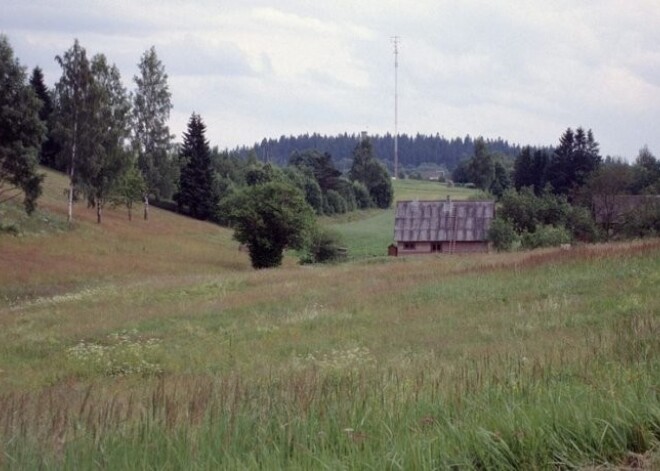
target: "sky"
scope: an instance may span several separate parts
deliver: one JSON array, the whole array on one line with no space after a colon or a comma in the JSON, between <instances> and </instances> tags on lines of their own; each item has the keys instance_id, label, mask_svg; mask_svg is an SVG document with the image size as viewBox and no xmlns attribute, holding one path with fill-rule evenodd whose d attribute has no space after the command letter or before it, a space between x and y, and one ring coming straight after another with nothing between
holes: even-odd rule
<instances>
[{"instance_id":1,"label":"sky","mask_svg":"<svg viewBox=\"0 0 660 471\"><path fill-rule=\"evenodd\" d=\"M505 139L514 144L555 145L567 127L592 129L602 154L633 160L645 144L656 156L660 155L660 0L426 0L404 1L376 0L297 1L179 0L0 0L0 34L6 34L21 64L30 69L40 65L51 88L62 73L54 58L64 53L77 38L90 56L101 52L120 69L125 86L132 91L140 55L153 45L168 74L173 107L169 124L178 141L192 112L202 115L210 143L225 149L283 135L357 133L381 134L394 132L395 75L392 36L399 36L398 101L398 129L400 133L439 134L449 138L468 135Z\"/></svg>"}]
</instances>

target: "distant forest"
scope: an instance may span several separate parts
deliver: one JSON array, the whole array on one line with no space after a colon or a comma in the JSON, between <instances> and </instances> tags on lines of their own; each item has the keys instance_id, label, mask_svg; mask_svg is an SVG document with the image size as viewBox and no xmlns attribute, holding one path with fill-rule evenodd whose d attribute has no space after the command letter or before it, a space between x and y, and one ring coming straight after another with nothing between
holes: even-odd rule
<instances>
[{"instance_id":1,"label":"distant forest","mask_svg":"<svg viewBox=\"0 0 660 471\"><path fill-rule=\"evenodd\" d=\"M239 147L233 150L244 158L251 154L259 160L285 166L293 152L314 149L322 153L329 153L339 171L346 172L351 166L353 151L360 140L360 134L342 134L335 136L327 136L314 133L295 136L282 136L278 139L263 139L260 144L256 144L252 147ZM438 134L434 136L418 134L411 136L402 133L398 138L399 169L413 169L423 165L433 164L451 171L455 169L460 161L467 159L473 154L475 140L470 136L448 139ZM394 138L389 134L369 136L375 156L385 164L389 170L393 172ZM508 157L512 160L520 153L521 147L499 138L494 140L485 140L490 152Z\"/></svg>"}]
</instances>

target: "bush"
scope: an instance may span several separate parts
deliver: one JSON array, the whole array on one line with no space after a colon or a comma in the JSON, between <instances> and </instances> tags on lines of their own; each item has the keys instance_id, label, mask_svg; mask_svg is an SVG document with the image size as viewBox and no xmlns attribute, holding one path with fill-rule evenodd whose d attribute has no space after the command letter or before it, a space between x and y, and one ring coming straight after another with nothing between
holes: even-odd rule
<instances>
[{"instance_id":1,"label":"bush","mask_svg":"<svg viewBox=\"0 0 660 471\"><path fill-rule=\"evenodd\" d=\"M590 211L583 207L576 206L571 208L566 217L566 227L570 232L572 234L573 238L582 242L596 242L600 237L599 231L591 214Z\"/></svg>"},{"instance_id":2,"label":"bush","mask_svg":"<svg viewBox=\"0 0 660 471\"><path fill-rule=\"evenodd\" d=\"M564 227L557 227L549 225L537 225L535 232L526 232L522 234L522 246L527 249L531 249L543 247L549 247L558 246L562 244L566 244L571 242L571 236L568 230Z\"/></svg>"},{"instance_id":3,"label":"bush","mask_svg":"<svg viewBox=\"0 0 660 471\"><path fill-rule=\"evenodd\" d=\"M358 209L367 209L373 205L369 192L367 188L363 183L358 181L353 181L353 191L355 196L356 204Z\"/></svg>"},{"instance_id":4,"label":"bush","mask_svg":"<svg viewBox=\"0 0 660 471\"><path fill-rule=\"evenodd\" d=\"M488 232L488 239L493 243L493 247L498 251L509 251L519 239L519 238L512 224L500 218L496 218L492 222L491 226Z\"/></svg>"},{"instance_id":5,"label":"bush","mask_svg":"<svg viewBox=\"0 0 660 471\"><path fill-rule=\"evenodd\" d=\"M301 263L305 264L314 263L330 263L338 261L345 257L345 250L343 246L343 242L340 234L334 231L323 229L317 229L312 233L310 243L307 254L301 259Z\"/></svg>"},{"instance_id":6,"label":"bush","mask_svg":"<svg viewBox=\"0 0 660 471\"><path fill-rule=\"evenodd\" d=\"M336 214L342 214L347 212L347 206L346 202L342 196L338 192L334 190L328 190L325 196L324 207L324 212L329 215Z\"/></svg>"}]
</instances>

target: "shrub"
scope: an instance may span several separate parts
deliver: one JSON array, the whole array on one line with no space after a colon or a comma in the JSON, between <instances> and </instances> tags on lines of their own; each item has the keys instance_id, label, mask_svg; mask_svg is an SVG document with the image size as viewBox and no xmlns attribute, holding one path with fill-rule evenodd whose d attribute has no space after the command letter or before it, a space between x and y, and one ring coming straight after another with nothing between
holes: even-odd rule
<instances>
[{"instance_id":1,"label":"shrub","mask_svg":"<svg viewBox=\"0 0 660 471\"><path fill-rule=\"evenodd\" d=\"M557 227L549 225L537 225L535 232L526 232L522 234L522 247L529 249L557 246L571 242L571 236L568 230L564 227Z\"/></svg>"},{"instance_id":2,"label":"shrub","mask_svg":"<svg viewBox=\"0 0 660 471\"><path fill-rule=\"evenodd\" d=\"M488 232L488 239L492 242L495 249L499 251L506 251L511 249L514 244L519 240L519 238L512 224L500 218L494 219Z\"/></svg>"},{"instance_id":3,"label":"shrub","mask_svg":"<svg viewBox=\"0 0 660 471\"><path fill-rule=\"evenodd\" d=\"M304 264L311 263L329 263L341 260L345 255L345 250L343 247L343 242L340 234L334 231L323 229L317 229L312 233L307 255L300 262Z\"/></svg>"},{"instance_id":4,"label":"shrub","mask_svg":"<svg viewBox=\"0 0 660 471\"><path fill-rule=\"evenodd\" d=\"M328 214L342 214L347 212L347 206L346 202L342 196L338 192L334 190L328 190L325 197L324 211Z\"/></svg>"},{"instance_id":5,"label":"shrub","mask_svg":"<svg viewBox=\"0 0 660 471\"><path fill-rule=\"evenodd\" d=\"M367 209L373 205L369 192L367 188L363 183L358 181L353 181L353 190L357 206L360 209Z\"/></svg>"}]
</instances>

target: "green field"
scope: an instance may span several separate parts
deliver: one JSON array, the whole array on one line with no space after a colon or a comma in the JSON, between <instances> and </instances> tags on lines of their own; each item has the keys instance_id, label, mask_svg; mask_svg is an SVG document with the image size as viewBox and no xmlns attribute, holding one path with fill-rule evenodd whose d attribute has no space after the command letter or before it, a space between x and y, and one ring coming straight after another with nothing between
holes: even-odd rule
<instances>
[{"instance_id":1,"label":"green field","mask_svg":"<svg viewBox=\"0 0 660 471\"><path fill-rule=\"evenodd\" d=\"M122 210L108 210L104 224L97 227L93 210L76 207L77 224L71 230L61 223L65 208L61 176L49 172L42 207L22 236L0 235L0 469L660 469L660 240L583 247L579 249L437 257L356 259L336 266L299 266L289 257L281 269L253 271L226 229L154 209L150 221L128 220ZM323 221L362 237L363 255L373 254L368 234L388 225L390 211L374 212ZM397 181L397 198L431 198L431 186ZM17 216L3 207L4 222Z\"/></svg>"},{"instance_id":2,"label":"green field","mask_svg":"<svg viewBox=\"0 0 660 471\"><path fill-rule=\"evenodd\" d=\"M393 242L394 222L394 208L385 211L379 210L362 211L329 218L322 218L323 224L341 234L348 251L350 259L360 259L383 256L387 255L387 247ZM425 200L444 199L448 196L456 200L467 199L475 194L474 190L455 187L448 187L444 183L410 180L394 180L395 201L410 200Z\"/></svg>"}]
</instances>

